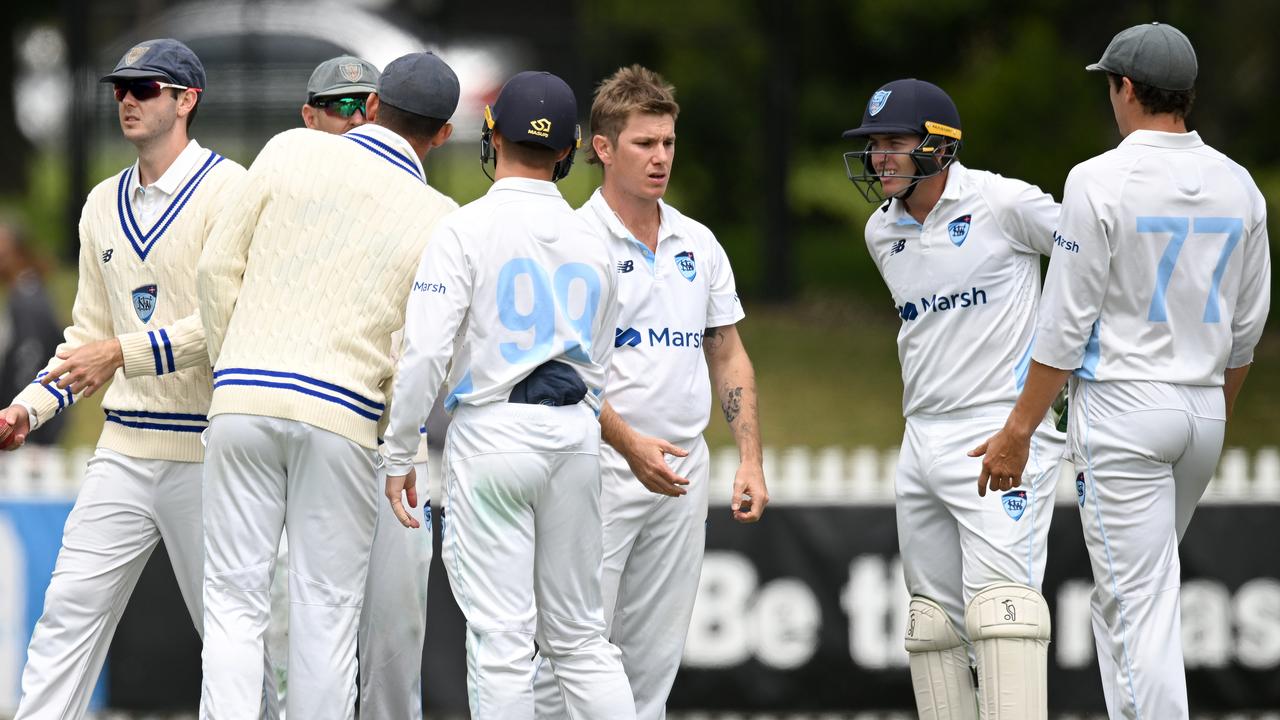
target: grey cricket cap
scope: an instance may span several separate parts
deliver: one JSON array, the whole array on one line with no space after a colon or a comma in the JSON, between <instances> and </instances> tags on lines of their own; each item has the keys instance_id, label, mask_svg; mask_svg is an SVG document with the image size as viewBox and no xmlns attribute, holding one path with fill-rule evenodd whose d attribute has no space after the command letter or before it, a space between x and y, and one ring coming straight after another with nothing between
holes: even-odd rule
<instances>
[{"instance_id":1,"label":"grey cricket cap","mask_svg":"<svg viewBox=\"0 0 1280 720\"><path fill-rule=\"evenodd\" d=\"M447 120L451 118L458 105L460 90L458 79L454 72L442 59L430 52L408 54L393 61L385 67L377 86L377 92L381 101L399 109L434 119Z\"/></svg>"},{"instance_id":2,"label":"grey cricket cap","mask_svg":"<svg viewBox=\"0 0 1280 720\"><path fill-rule=\"evenodd\" d=\"M1103 71L1127 77L1136 82L1169 91L1184 91L1193 89L1198 71L1198 65L1194 48L1189 40L1182 32L1170 25L1154 22L1128 28L1114 37L1098 62L1085 66L1088 71Z\"/></svg>"},{"instance_id":3,"label":"grey cricket cap","mask_svg":"<svg viewBox=\"0 0 1280 720\"><path fill-rule=\"evenodd\" d=\"M345 55L326 60L316 67L307 84L307 97L308 103L318 98L363 94L375 92L380 75L376 67L367 61L353 56Z\"/></svg>"}]
</instances>

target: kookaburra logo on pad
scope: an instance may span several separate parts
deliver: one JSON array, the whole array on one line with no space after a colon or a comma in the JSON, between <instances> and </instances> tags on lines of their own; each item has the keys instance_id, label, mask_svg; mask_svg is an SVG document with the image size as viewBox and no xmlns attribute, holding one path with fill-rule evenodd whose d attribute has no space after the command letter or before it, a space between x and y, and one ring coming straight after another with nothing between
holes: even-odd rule
<instances>
[{"instance_id":1,"label":"kookaburra logo on pad","mask_svg":"<svg viewBox=\"0 0 1280 720\"><path fill-rule=\"evenodd\" d=\"M361 65L357 63L344 63L339 66L339 72L343 78L350 82L355 82L361 79L363 72Z\"/></svg>"},{"instance_id":2,"label":"kookaburra logo on pad","mask_svg":"<svg viewBox=\"0 0 1280 720\"><path fill-rule=\"evenodd\" d=\"M530 122L531 128L527 133L533 135L545 138L549 136L549 132L552 125L548 119L543 118L534 120Z\"/></svg>"}]
</instances>

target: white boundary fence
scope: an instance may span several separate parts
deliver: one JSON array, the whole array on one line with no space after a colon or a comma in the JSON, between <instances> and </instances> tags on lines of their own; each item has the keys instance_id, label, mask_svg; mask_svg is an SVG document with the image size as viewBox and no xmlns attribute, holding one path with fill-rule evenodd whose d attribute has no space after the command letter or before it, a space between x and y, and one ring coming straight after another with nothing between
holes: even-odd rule
<instances>
[{"instance_id":1,"label":"white boundary fence","mask_svg":"<svg viewBox=\"0 0 1280 720\"><path fill-rule=\"evenodd\" d=\"M794 446L764 449L765 472L772 503L795 505L861 505L890 504L893 500L893 480L899 449ZM30 447L17 452L0 454L0 497L70 497L78 491L92 448L65 450ZM1213 503L1250 502L1280 503L1280 447L1269 446L1251 452L1241 448L1226 448L1203 502ZM738 465L737 449L726 447L712 450L710 502L727 504ZM1057 489L1058 502L1075 502L1075 485L1071 468L1064 465ZM432 503L444 502L438 487L439 457L431 460Z\"/></svg>"}]
</instances>

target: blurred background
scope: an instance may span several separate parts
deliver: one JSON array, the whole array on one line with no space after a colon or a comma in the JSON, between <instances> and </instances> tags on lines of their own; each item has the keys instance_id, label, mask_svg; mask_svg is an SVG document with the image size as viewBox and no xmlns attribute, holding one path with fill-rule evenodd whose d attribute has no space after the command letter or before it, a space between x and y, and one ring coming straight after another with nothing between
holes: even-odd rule
<instances>
[{"instance_id":1,"label":"blurred background","mask_svg":"<svg viewBox=\"0 0 1280 720\"><path fill-rule=\"evenodd\" d=\"M758 529L735 527L714 504L703 593L672 710L839 713L912 707L900 637L905 611L891 510L891 476L903 422L895 337L900 319L863 245L862 228L871 210L845 178L840 131L858 125L869 95L887 80L912 76L938 83L953 96L964 120L964 164L1031 181L1058 198L1071 166L1118 143L1103 77L1082 71L1123 27L1155 19L1175 24L1194 41L1201 66L1191 128L1250 170L1270 202L1280 197L1280 147L1273 128L1278 111L1280 3L1241 0L1140 2L947 0L931 3L813 0L450 2L443 0L257 1L63 0L9 7L0 41L0 236L19 234L31 250L19 260L0 240L0 356L42 352L18 347L33 335L13 320L19 263L47 296L47 325L65 325L75 289L76 223L87 190L135 159L120 135L109 86L96 82L138 40L166 36L182 39L202 58L209 78L192 136L246 166L272 134L299 126L306 81L316 63L342 53L356 54L381 67L405 52L432 48L457 70L463 88L454 138L426 162L431 184L465 204L489 186L478 165L480 116L508 76L522 69L550 69L577 91L584 130L594 84L624 64L639 62L662 73L677 87L679 143L668 200L715 231L731 258L748 317L739 326L756 367L769 480L777 500ZM1206 713L1258 713L1280 707L1280 562L1271 550L1280 516L1280 334L1270 322L1228 432L1223 466L1184 544L1184 615L1193 708ZM103 423L97 397L78 403L48 448L31 448L0 463L0 717L16 698L16 679L80 471ZM190 648L199 649L163 563L154 562L139 591L118 636L95 706L133 711L182 712L191 706ZM1053 707L1085 718L1103 707L1087 620L1088 567L1070 492L1058 509L1045 592L1056 609ZM438 714L465 712L458 619L443 574L433 576L427 659L428 706ZM582 163L560 186L572 205L584 201L598 182L597 170ZM713 447L731 447L726 425L714 416L707 436ZM715 476L726 499L733 457L720 453Z\"/></svg>"}]
</instances>

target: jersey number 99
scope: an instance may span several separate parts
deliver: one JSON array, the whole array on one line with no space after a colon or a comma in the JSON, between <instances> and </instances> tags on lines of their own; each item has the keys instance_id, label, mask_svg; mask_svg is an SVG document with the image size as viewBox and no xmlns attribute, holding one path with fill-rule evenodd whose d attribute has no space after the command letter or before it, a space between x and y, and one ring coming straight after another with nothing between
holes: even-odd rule
<instances>
[{"instance_id":1,"label":"jersey number 99","mask_svg":"<svg viewBox=\"0 0 1280 720\"><path fill-rule=\"evenodd\" d=\"M564 341L563 354L575 360L589 362L593 326L600 299L601 283L599 275L591 266L581 263L567 263L557 267L552 279L542 266L530 258L516 258L507 262L500 270L497 287L497 306L500 321L505 328L515 332L533 331L533 341L527 348L516 342L501 343L500 349L504 358L511 364L540 364L551 356L555 339L557 318L562 318L574 331L575 338ZM527 277L531 288L531 303L528 312L522 312L517 305L517 284L521 277ZM575 284L581 284L586 294L580 312L571 315L570 294Z\"/></svg>"}]
</instances>

